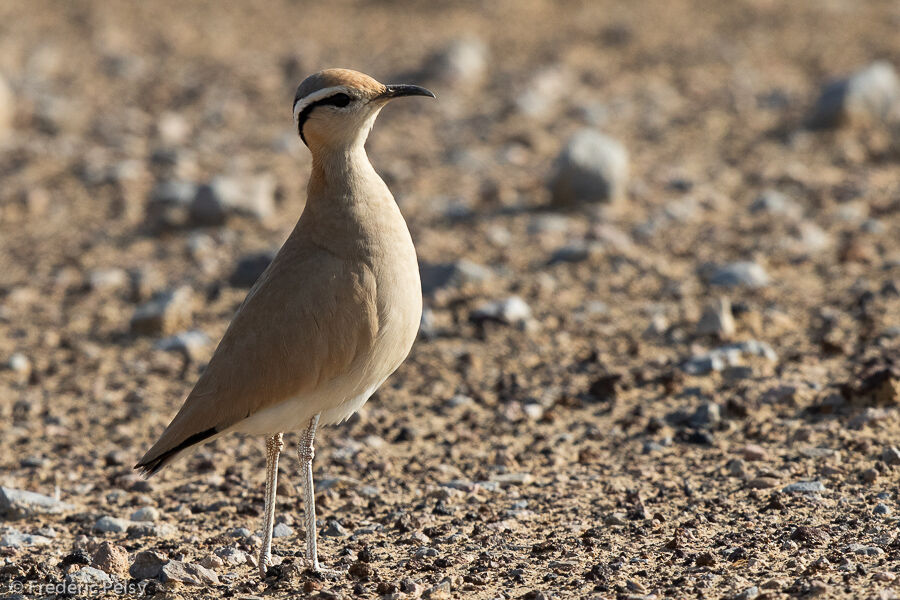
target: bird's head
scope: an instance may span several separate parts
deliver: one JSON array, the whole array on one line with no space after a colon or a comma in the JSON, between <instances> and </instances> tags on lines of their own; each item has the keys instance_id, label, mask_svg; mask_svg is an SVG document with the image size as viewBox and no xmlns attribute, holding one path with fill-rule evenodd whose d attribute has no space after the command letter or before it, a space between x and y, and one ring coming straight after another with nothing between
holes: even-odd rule
<instances>
[{"instance_id":1,"label":"bird's head","mask_svg":"<svg viewBox=\"0 0 900 600\"><path fill-rule=\"evenodd\" d=\"M298 86L294 101L293 114L297 131L303 141L310 149L350 147L364 142L378 113L387 102L395 98L405 96L423 96L434 97L433 93L426 89L415 85L384 85L366 74L346 69L327 69L309 76Z\"/></svg>"}]
</instances>

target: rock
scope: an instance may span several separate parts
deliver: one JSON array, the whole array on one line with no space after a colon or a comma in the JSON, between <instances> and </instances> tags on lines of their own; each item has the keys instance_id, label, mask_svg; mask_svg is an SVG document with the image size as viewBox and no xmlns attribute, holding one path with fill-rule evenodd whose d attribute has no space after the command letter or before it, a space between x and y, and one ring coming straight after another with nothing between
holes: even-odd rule
<instances>
[{"instance_id":1,"label":"rock","mask_svg":"<svg viewBox=\"0 0 900 600\"><path fill-rule=\"evenodd\" d=\"M771 578L763 583L760 587L765 588L763 589L779 590L786 586L783 580L776 578Z\"/></svg>"},{"instance_id":2,"label":"rock","mask_svg":"<svg viewBox=\"0 0 900 600\"><path fill-rule=\"evenodd\" d=\"M738 458L730 459L726 464L726 468L731 476L742 478L746 477L746 464L742 459Z\"/></svg>"},{"instance_id":3,"label":"rock","mask_svg":"<svg viewBox=\"0 0 900 600\"><path fill-rule=\"evenodd\" d=\"M858 430L863 428L885 420L893 413L884 408L868 407L860 413L852 418L847 424L847 428L853 430Z\"/></svg>"},{"instance_id":4,"label":"rock","mask_svg":"<svg viewBox=\"0 0 900 600\"><path fill-rule=\"evenodd\" d=\"M285 523L279 523L273 527L273 537L278 538L291 536L294 532L292 528Z\"/></svg>"},{"instance_id":5,"label":"rock","mask_svg":"<svg viewBox=\"0 0 900 600\"><path fill-rule=\"evenodd\" d=\"M739 287L758 288L766 286L770 280L768 275L762 266L754 262L740 261L709 269L707 281L710 285L725 287Z\"/></svg>"},{"instance_id":6,"label":"rock","mask_svg":"<svg viewBox=\"0 0 900 600\"><path fill-rule=\"evenodd\" d=\"M204 354L205 349L210 345L211 340L204 332L196 330L191 330L174 335L163 339L157 342L155 347L160 350L180 353L189 360L194 361L200 360Z\"/></svg>"},{"instance_id":7,"label":"rock","mask_svg":"<svg viewBox=\"0 0 900 600\"><path fill-rule=\"evenodd\" d=\"M607 515L604 519L604 524L610 526L624 526L628 525L629 521L627 517L626 513L620 512L614 512Z\"/></svg>"},{"instance_id":8,"label":"rock","mask_svg":"<svg viewBox=\"0 0 900 600\"><path fill-rule=\"evenodd\" d=\"M493 271L489 268L465 259L462 259L454 262L440 263L430 263L424 262L420 263L420 271L423 293L429 295L441 289L461 287L468 284L475 284L485 282L493 277Z\"/></svg>"},{"instance_id":9,"label":"rock","mask_svg":"<svg viewBox=\"0 0 900 600\"><path fill-rule=\"evenodd\" d=\"M128 520L107 516L103 516L94 523L93 531L108 533L117 533L126 532L131 524Z\"/></svg>"},{"instance_id":10,"label":"rock","mask_svg":"<svg viewBox=\"0 0 900 600\"><path fill-rule=\"evenodd\" d=\"M783 216L793 219L799 219L802 215L803 211L802 206L797 203L786 195L776 190L770 189L760 193L753 202L750 207L750 211L754 213L763 213L772 215Z\"/></svg>"},{"instance_id":11,"label":"rock","mask_svg":"<svg viewBox=\"0 0 900 600\"><path fill-rule=\"evenodd\" d=\"M698 407L694 413L690 417L688 422L690 426L697 428L710 428L716 426L721 420L721 410L718 404L707 402Z\"/></svg>"},{"instance_id":12,"label":"rock","mask_svg":"<svg viewBox=\"0 0 900 600\"><path fill-rule=\"evenodd\" d=\"M193 292L190 287L183 286L173 291L157 294L153 299L137 308L131 320L131 333L138 335L170 335L188 325L193 313Z\"/></svg>"},{"instance_id":13,"label":"rock","mask_svg":"<svg viewBox=\"0 0 900 600\"><path fill-rule=\"evenodd\" d=\"M146 537L155 537L164 539L174 537L178 531L173 525L166 523L153 523L146 522L142 523L136 523L129 525L127 531L129 539L136 539Z\"/></svg>"},{"instance_id":14,"label":"rock","mask_svg":"<svg viewBox=\"0 0 900 600\"><path fill-rule=\"evenodd\" d=\"M759 477L749 480L746 484L747 489L769 489L777 486L779 482L777 478L764 476L765 477Z\"/></svg>"},{"instance_id":15,"label":"rock","mask_svg":"<svg viewBox=\"0 0 900 600\"><path fill-rule=\"evenodd\" d=\"M879 475L878 469L873 468L869 468L864 470L860 473L860 477L864 483L872 483L876 481Z\"/></svg>"},{"instance_id":16,"label":"rock","mask_svg":"<svg viewBox=\"0 0 900 600\"><path fill-rule=\"evenodd\" d=\"M334 520L330 520L327 525L325 529L322 531L322 535L328 537L345 537L349 535L349 533L338 521Z\"/></svg>"},{"instance_id":17,"label":"rock","mask_svg":"<svg viewBox=\"0 0 900 600\"><path fill-rule=\"evenodd\" d=\"M828 248L832 245L832 240L828 233L818 225L810 221L804 221L796 224L796 241L792 244L795 251L803 253L813 253L820 252Z\"/></svg>"},{"instance_id":18,"label":"rock","mask_svg":"<svg viewBox=\"0 0 900 600\"><path fill-rule=\"evenodd\" d=\"M141 551L135 555L135 558L129 569L129 573L134 580L154 579L159 577L162 572L163 566L169 562L168 558L164 555L160 553L152 551Z\"/></svg>"},{"instance_id":19,"label":"rock","mask_svg":"<svg viewBox=\"0 0 900 600\"><path fill-rule=\"evenodd\" d=\"M818 493L825 492L826 488L822 482L818 481L812 481L808 482L800 481L802 482L797 482L786 485L781 491L785 493Z\"/></svg>"},{"instance_id":20,"label":"rock","mask_svg":"<svg viewBox=\"0 0 900 600\"><path fill-rule=\"evenodd\" d=\"M168 145L176 146L182 144L190 132L190 126L188 120L178 112L166 111L161 114L156 124L156 131L162 142Z\"/></svg>"},{"instance_id":21,"label":"rock","mask_svg":"<svg viewBox=\"0 0 900 600\"><path fill-rule=\"evenodd\" d=\"M132 521L141 522L153 522L158 521L160 517L160 513L157 508L150 506L145 506L134 511L130 517Z\"/></svg>"},{"instance_id":22,"label":"rock","mask_svg":"<svg viewBox=\"0 0 900 600\"><path fill-rule=\"evenodd\" d=\"M669 322L665 315L660 313L653 314L647 327L642 334L643 339L652 339L664 335L669 328Z\"/></svg>"},{"instance_id":23,"label":"rock","mask_svg":"<svg viewBox=\"0 0 900 600\"><path fill-rule=\"evenodd\" d=\"M604 250L602 244L595 242L587 242L583 240L579 240L560 247L553 251L547 263L550 266L561 263L576 263L585 261L593 257L598 257L602 255Z\"/></svg>"},{"instance_id":24,"label":"rock","mask_svg":"<svg viewBox=\"0 0 900 600\"><path fill-rule=\"evenodd\" d=\"M875 546L868 546L861 544L850 544L846 549L858 555L871 556L879 556L885 553L882 548Z\"/></svg>"},{"instance_id":25,"label":"rock","mask_svg":"<svg viewBox=\"0 0 900 600\"><path fill-rule=\"evenodd\" d=\"M159 230L165 230L183 227L188 224L190 207L197 193L197 185L191 182L179 181L163 181L156 184L150 194L145 209L145 220L152 229Z\"/></svg>"},{"instance_id":26,"label":"rock","mask_svg":"<svg viewBox=\"0 0 900 600\"><path fill-rule=\"evenodd\" d=\"M520 296L511 296L506 299L488 302L482 305L473 312L470 318L475 322L494 321L509 325L516 324L523 324L531 320L531 312L530 308Z\"/></svg>"},{"instance_id":27,"label":"rock","mask_svg":"<svg viewBox=\"0 0 900 600\"><path fill-rule=\"evenodd\" d=\"M705 308L697 327L697 333L700 335L714 335L722 339L727 339L733 336L736 329L729 299L725 297L721 297L716 301Z\"/></svg>"},{"instance_id":28,"label":"rock","mask_svg":"<svg viewBox=\"0 0 900 600\"><path fill-rule=\"evenodd\" d=\"M5 547L9 547L14 548L50 544L52 540L48 537L42 535L28 534L23 533L13 528L5 527L0 528L0 548Z\"/></svg>"},{"instance_id":29,"label":"rock","mask_svg":"<svg viewBox=\"0 0 900 600\"><path fill-rule=\"evenodd\" d=\"M147 265L134 269L129 272L130 280L130 286L129 295L131 301L140 302L148 300L156 293L162 291L165 285L164 279L161 273L151 266Z\"/></svg>"},{"instance_id":30,"label":"rock","mask_svg":"<svg viewBox=\"0 0 900 600\"><path fill-rule=\"evenodd\" d=\"M736 595L732 596L733 600L755 600L760 594L759 588L756 586L752 586L746 588Z\"/></svg>"},{"instance_id":31,"label":"rock","mask_svg":"<svg viewBox=\"0 0 900 600\"><path fill-rule=\"evenodd\" d=\"M58 564L58 568L64 571L68 569L69 566L76 565L87 566L91 564L91 558L85 550L81 549L75 549L70 553L63 557L61 561Z\"/></svg>"},{"instance_id":32,"label":"rock","mask_svg":"<svg viewBox=\"0 0 900 600\"><path fill-rule=\"evenodd\" d=\"M741 451L744 458L750 461L762 461L767 460L769 456L767 451L762 447L756 444L746 444Z\"/></svg>"},{"instance_id":33,"label":"rock","mask_svg":"<svg viewBox=\"0 0 900 600\"><path fill-rule=\"evenodd\" d=\"M196 176L198 169L195 157L191 152L182 147L162 147L152 150L150 157L150 164L153 170L158 173L162 180L177 181L190 181ZM191 182L192 194L186 198L185 209L189 208L189 204L193 199L196 192L197 185ZM186 223L186 210L184 214Z\"/></svg>"},{"instance_id":34,"label":"rock","mask_svg":"<svg viewBox=\"0 0 900 600\"><path fill-rule=\"evenodd\" d=\"M900 465L900 451L896 446L892 446L884 449L881 456L882 461L889 465ZM2 507L2 502L0 502L0 507Z\"/></svg>"},{"instance_id":35,"label":"rock","mask_svg":"<svg viewBox=\"0 0 900 600\"><path fill-rule=\"evenodd\" d=\"M119 268L95 269L89 274L88 281L91 290L108 293L118 291L126 288L130 282L129 274L123 269Z\"/></svg>"},{"instance_id":36,"label":"rock","mask_svg":"<svg viewBox=\"0 0 900 600\"><path fill-rule=\"evenodd\" d=\"M825 582L817 579L810 580L808 591L809 596L817 596L822 595L827 593L829 589L829 585Z\"/></svg>"},{"instance_id":37,"label":"rock","mask_svg":"<svg viewBox=\"0 0 900 600\"><path fill-rule=\"evenodd\" d=\"M571 206L584 203L598 202L609 203L614 202L623 197L628 182L629 166L628 154L623 145L611 138L595 130L583 129L570 139L556 160L549 184L553 203L560 206Z\"/></svg>"},{"instance_id":38,"label":"rock","mask_svg":"<svg viewBox=\"0 0 900 600\"><path fill-rule=\"evenodd\" d=\"M447 488L464 492L469 493L476 491L476 484L469 480L452 480L441 485Z\"/></svg>"},{"instance_id":39,"label":"rock","mask_svg":"<svg viewBox=\"0 0 900 600\"><path fill-rule=\"evenodd\" d=\"M235 268L229 277L229 285L233 287L242 288L251 288L276 256L274 252L259 252L246 255L240 258Z\"/></svg>"},{"instance_id":40,"label":"rock","mask_svg":"<svg viewBox=\"0 0 900 600\"><path fill-rule=\"evenodd\" d=\"M530 473L524 472L519 473L504 473L492 476L491 481L498 483L501 487L518 486L523 486L531 484L533 481L533 477Z\"/></svg>"},{"instance_id":41,"label":"rock","mask_svg":"<svg viewBox=\"0 0 900 600\"><path fill-rule=\"evenodd\" d=\"M238 527L227 530L227 535L238 538L250 538L253 534L248 528L242 527Z\"/></svg>"},{"instance_id":42,"label":"rock","mask_svg":"<svg viewBox=\"0 0 900 600\"><path fill-rule=\"evenodd\" d=\"M32 364L28 357L24 354L18 352L11 355L7 361L6 368L17 374L18 378L23 382L27 381L32 372ZM0 512L2 512L2 499L0 499Z\"/></svg>"},{"instance_id":43,"label":"rock","mask_svg":"<svg viewBox=\"0 0 900 600\"><path fill-rule=\"evenodd\" d=\"M824 530L818 527L800 526L794 529L789 536L791 540L808 544L812 544L827 543L832 537Z\"/></svg>"},{"instance_id":44,"label":"rock","mask_svg":"<svg viewBox=\"0 0 900 600\"><path fill-rule=\"evenodd\" d=\"M434 548L428 547L421 547L414 553L414 558L421 559L427 557L435 557L439 555L439 551Z\"/></svg>"},{"instance_id":45,"label":"rock","mask_svg":"<svg viewBox=\"0 0 900 600\"><path fill-rule=\"evenodd\" d=\"M35 532L38 534L52 539L57 537L57 531L51 527L41 527Z\"/></svg>"},{"instance_id":46,"label":"rock","mask_svg":"<svg viewBox=\"0 0 900 600\"><path fill-rule=\"evenodd\" d=\"M221 547L214 550L214 555L222 560L226 564L232 566L239 566L245 564L254 564L255 562L250 555L238 548L232 547Z\"/></svg>"},{"instance_id":47,"label":"rock","mask_svg":"<svg viewBox=\"0 0 900 600\"><path fill-rule=\"evenodd\" d=\"M75 509L73 505L62 502L52 497L33 492L6 487L0 487L0 515L7 519L29 518L39 514L56 514Z\"/></svg>"},{"instance_id":48,"label":"rock","mask_svg":"<svg viewBox=\"0 0 900 600\"><path fill-rule=\"evenodd\" d=\"M549 114L572 86L572 75L565 67L554 65L539 69L521 90L514 100L515 107L522 113L531 118L536 118Z\"/></svg>"},{"instance_id":49,"label":"rock","mask_svg":"<svg viewBox=\"0 0 900 600\"><path fill-rule=\"evenodd\" d=\"M101 569L107 573L123 577L127 575L129 568L128 557L128 553L123 547L113 544L108 541L104 541L94 552L91 561L97 568Z\"/></svg>"},{"instance_id":50,"label":"rock","mask_svg":"<svg viewBox=\"0 0 900 600\"><path fill-rule=\"evenodd\" d=\"M761 357L773 362L777 362L777 355L769 344L755 340L748 340L739 343L722 346L703 354L693 356L683 363L682 368L686 373L693 375L705 375L715 371L721 371L727 366L739 366L744 357L751 356Z\"/></svg>"},{"instance_id":51,"label":"rock","mask_svg":"<svg viewBox=\"0 0 900 600\"><path fill-rule=\"evenodd\" d=\"M449 579L444 579L443 581L425 590L422 594L422 598L429 600L442 600L450 598L451 584Z\"/></svg>"},{"instance_id":52,"label":"rock","mask_svg":"<svg viewBox=\"0 0 900 600\"><path fill-rule=\"evenodd\" d=\"M814 125L824 127L836 127L846 124L855 125L883 121L896 114L900 103L900 79L892 65L885 61L877 61L845 78L833 81L825 85L814 109L812 119Z\"/></svg>"},{"instance_id":53,"label":"rock","mask_svg":"<svg viewBox=\"0 0 900 600\"><path fill-rule=\"evenodd\" d=\"M225 567L225 561L221 558L217 556L213 555L209 555L204 557L197 563L206 568L214 571Z\"/></svg>"},{"instance_id":54,"label":"rock","mask_svg":"<svg viewBox=\"0 0 900 600\"><path fill-rule=\"evenodd\" d=\"M85 566L65 576L64 582L67 586L71 585L77 588L90 589L98 586L102 589L103 587L112 585L112 580L107 573L99 569L89 566Z\"/></svg>"},{"instance_id":55,"label":"rock","mask_svg":"<svg viewBox=\"0 0 900 600\"><path fill-rule=\"evenodd\" d=\"M873 508L873 513L879 515L889 515L892 513L892 509L887 505L883 503L879 503Z\"/></svg>"},{"instance_id":56,"label":"rock","mask_svg":"<svg viewBox=\"0 0 900 600\"><path fill-rule=\"evenodd\" d=\"M427 79L451 86L474 83L482 79L487 69L488 53L488 48L480 39L473 37L463 37L451 41L448 45L429 57L423 69L422 75Z\"/></svg>"},{"instance_id":57,"label":"rock","mask_svg":"<svg viewBox=\"0 0 900 600\"><path fill-rule=\"evenodd\" d=\"M644 585L638 581L629 579L625 583L626 588L630 591L638 594L645 595L648 591ZM550 600L546 597L540 600Z\"/></svg>"},{"instance_id":58,"label":"rock","mask_svg":"<svg viewBox=\"0 0 900 600\"><path fill-rule=\"evenodd\" d=\"M251 176L217 176L208 183L199 187L190 206L190 214L191 222L196 225L221 225L232 215L246 216L259 220L264 220L274 213L276 182L270 174Z\"/></svg>"},{"instance_id":59,"label":"rock","mask_svg":"<svg viewBox=\"0 0 900 600\"><path fill-rule=\"evenodd\" d=\"M176 582L193 585L216 585L220 583L217 574L209 569L197 564L174 560L168 562L162 566L159 578L163 583L172 582Z\"/></svg>"},{"instance_id":60,"label":"rock","mask_svg":"<svg viewBox=\"0 0 900 600\"><path fill-rule=\"evenodd\" d=\"M545 235L559 237L569 234L573 227L573 219L565 215L557 213L539 213L531 216L527 226L527 231L529 235Z\"/></svg>"}]
</instances>

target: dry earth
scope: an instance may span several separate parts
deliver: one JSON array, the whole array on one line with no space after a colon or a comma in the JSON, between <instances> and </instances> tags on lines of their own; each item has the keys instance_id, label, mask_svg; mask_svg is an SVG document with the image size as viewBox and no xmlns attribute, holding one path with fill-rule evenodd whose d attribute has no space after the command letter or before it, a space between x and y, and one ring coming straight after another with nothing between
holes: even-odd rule
<instances>
[{"instance_id":1,"label":"dry earth","mask_svg":"<svg viewBox=\"0 0 900 600\"><path fill-rule=\"evenodd\" d=\"M55 597L40 584L81 581L80 597L119 597L120 591L86 592L86 585L137 584L152 598L692 598L896 597L900 564L898 521L900 362L900 128L878 120L811 129L809 120L823 84L881 59L900 68L900 4L889 1L464 2L444 5L423 1L310 3L282 0L267 2L6 2L0 5L0 71L10 90L0 169L0 485L58 497L66 505L19 503L0 522L0 594ZM329 65L356 68L386 81L428 84L439 100L399 102L384 111L369 141L370 157L395 193L416 241L427 284L425 331L405 364L350 423L322 430L316 459L322 559L348 571L335 579L299 571L303 534L295 454L283 462L274 552L284 560L261 582L253 565L263 500L263 440L235 437L219 440L150 481L139 481L130 467L166 425L199 374L258 268L240 259L277 248L302 210L310 158L292 130L289 102L304 75ZM622 142L630 155L630 180L621 201L557 208L547 187L556 156L573 133L590 126ZM220 175L238 202L255 197L247 215L192 213L180 202ZM163 320L132 318L155 294L180 289ZM750 285L732 285L720 267L749 262ZM481 310L492 301L505 302L497 315Z\"/></svg>"}]
</instances>

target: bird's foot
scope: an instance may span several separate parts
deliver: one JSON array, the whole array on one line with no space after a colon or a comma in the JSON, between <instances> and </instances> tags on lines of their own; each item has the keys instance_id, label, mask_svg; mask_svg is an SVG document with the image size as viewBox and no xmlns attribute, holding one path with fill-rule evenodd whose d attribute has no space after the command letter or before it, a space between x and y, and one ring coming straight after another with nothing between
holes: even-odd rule
<instances>
[{"instance_id":1,"label":"bird's foot","mask_svg":"<svg viewBox=\"0 0 900 600\"><path fill-rule=\"evenodd\" d=\"M261 579L266 579L268 575L268 568L282 564L283 560L280 556L272 556L271 554L267 556L260 556L257 565Z\"/></svg>"},{"instance_id":2,"label":"bird's foot","mask_svg":"<svg viewBox=\"0 0 900 600\"><path fill-rule=\"evenodd\" d=\"M344 571L323 566L317 561L319 560L313 561L309 559L304 559L303 562L305 568L318 575L329 578L333 578L343 574Z\"/></svg>"},{"instance_id":3,"label":"bird's foot","mask_svg":"<svg viewBox=\"0 0 900 600\"><path fill-rule=\"evenodd\" d=\"M258 567L261 579L265 579L267 576L267 569L271 561L269 560L260 560Z\"/></svg>"}]
</instances>

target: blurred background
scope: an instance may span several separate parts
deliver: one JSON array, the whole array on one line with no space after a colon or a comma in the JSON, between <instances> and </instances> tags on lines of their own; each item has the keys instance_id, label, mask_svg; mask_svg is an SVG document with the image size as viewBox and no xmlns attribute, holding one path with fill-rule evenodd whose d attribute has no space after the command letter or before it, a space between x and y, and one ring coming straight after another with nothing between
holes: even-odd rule
<instances>
[{"instance_id":1,"label":"blurred background","mask_svg":"<svg viewBox=\"0 0 900 600\"><path fill-rule=\"evenodd\" d=\"M210 596L289 596L299 588L326 597L642 597L651 594L748 598L891 591L900 563L895 532L900 384L900 4L889 0L490 2L79 2L2 2L0 22L0 486L45 494L43 501L0 494L0 581L151 581L147 594L183 593L182 586L206 585ZM437 102L397 102L382 112L368 143L370 159L394 192L419 251L426 308L420 337L409 360L350 423L324 430L316 463L325 564L352 564L350 576L325 583L297 573L303 529L293 460L282 461L277 552L286 566L266 585L251 576L262 502L262 441L222 439L148 483L129 468L166 425L199 375L239 303L294 225L303 208L310 158L290 119L294 89L306 75L326 67L352 67L385 82L424 84L437 94Z\"/></svg>"}]
</instances>

